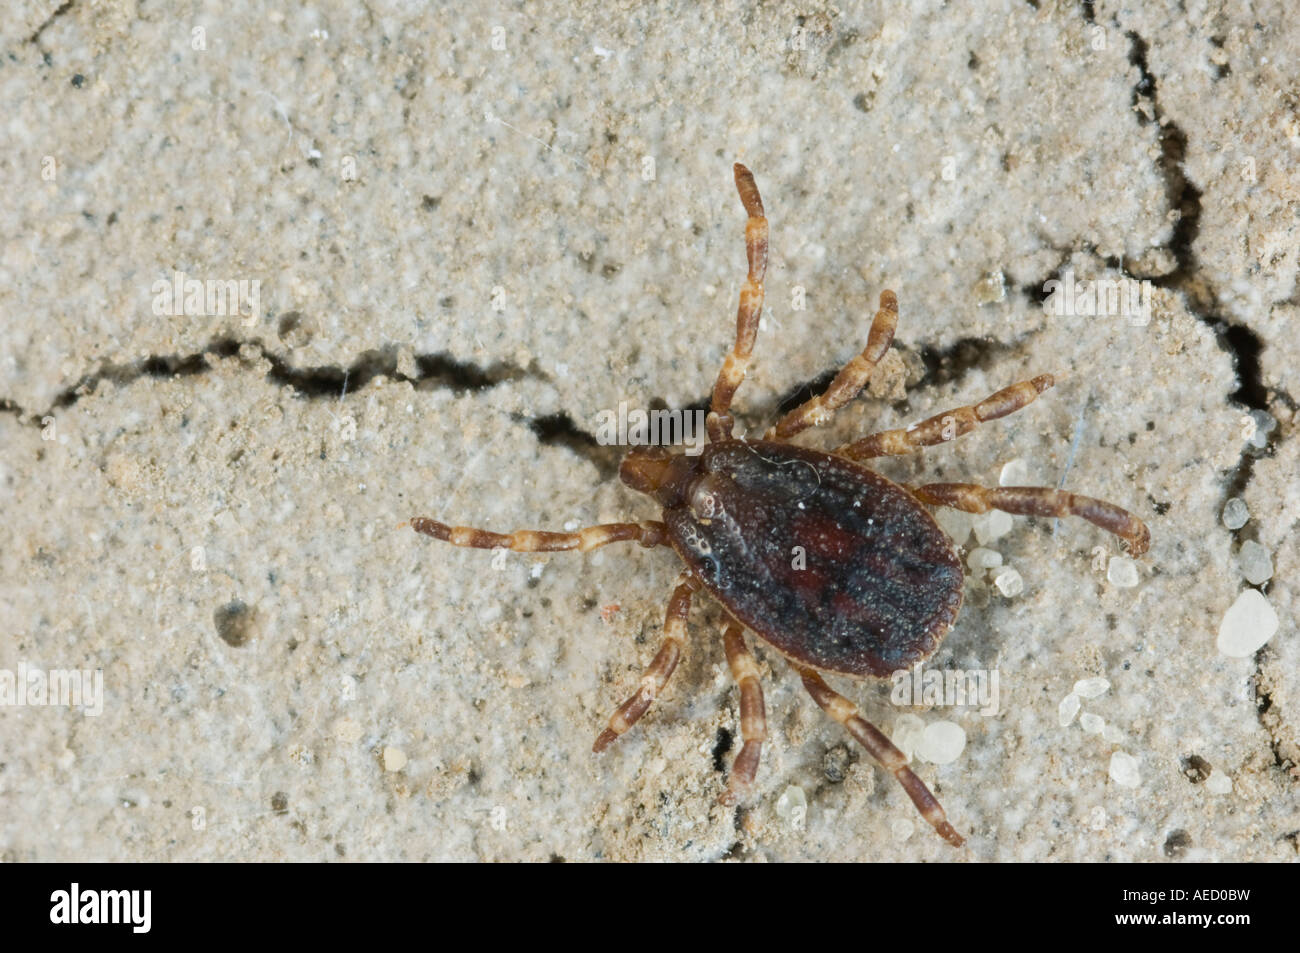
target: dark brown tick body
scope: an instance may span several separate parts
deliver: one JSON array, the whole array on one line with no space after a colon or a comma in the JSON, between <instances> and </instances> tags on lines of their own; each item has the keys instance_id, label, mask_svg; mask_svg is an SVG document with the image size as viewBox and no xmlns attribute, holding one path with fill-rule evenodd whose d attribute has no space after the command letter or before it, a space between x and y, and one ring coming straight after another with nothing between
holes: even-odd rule
<instances>
[{"instance_id":1,"label":"dark brown tick body","mask_svg":"<svg viewBox=\"0 0 1300 953\"><path fill-rule=\"evenodd\" d=\"M964 579L957 551L929 513L905 489L856 463L825 453L776 442L731 440L708 445L698 457L629 454L620 475L630 487L653 495L662 506L670 544L704 586L741 623L789 657L820 670L859 676L888 676L931 655L957 617Z\"/></svg>"},{"instance_id":2,"label":"dark brown tick body","mask_svg":"<svg viewBox=\"0 0 1300 953\"><path fill-rule=\"evenodd\" d=\"M532 552L592 549L623 540L649 547L671 546L686 566L668 602L660 648L643 675L638 690L617 709L593 749L603 751L647 712L675 669L683 650L691 598L703 589L726 609L723 648L739 690L742 745L721 801L731 804L747 795L756 775L767 728L758 665L745 640L746 628L784 655L816 702L893 775L938 834L957 847L964 842L931 792L908 765L908 758L822 678L823 671L851 676L886 676L932 655L957 617L964 579L956 548L922 504L979 512L996 509L1028 516L1079 516L1125 540L1133 556L1146 552L1150 536L1143 522L1114 504L1052 488L940 483L905 487L881 477L860 462L874 457L909 453L947 441L1026 406L1055 383L1049 374L1016 383L971 406L958 407L902 430L880 431L827 453L790 445L787 439L822 422L858 394L891 344L899 313L893 292L884 291L863 351L841 370L826 391L787 414L758 442L732 438L731 400L745 375L761 317L767 257L767 221L753 176L737 163L735 181L748 217L746 243L749 271L740 295L736 340L715 382L708 422L709 443L698 457L671 453L661 448L632 449L619 472L625 484L654 498L662 509L661 520L591 526L569 534L523 530L501 534L420 517L410 521L414 530L459 546Z\"/></svg>"}]
</instances>

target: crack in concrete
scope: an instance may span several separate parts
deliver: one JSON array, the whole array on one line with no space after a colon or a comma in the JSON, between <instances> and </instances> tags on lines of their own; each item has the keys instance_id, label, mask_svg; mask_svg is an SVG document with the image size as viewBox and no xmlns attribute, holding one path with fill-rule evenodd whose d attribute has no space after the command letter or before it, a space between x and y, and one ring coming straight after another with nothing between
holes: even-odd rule
<instances>
[{"instance_id":1,"label":"crack in concrete","mask_svg":"<svg viewBox=\"0 0 1300 953\"><path fill-rule=\"evenodd\" d=\"M1199 233L1202 191L1191 181L1185 169L1188 141L1185 131L1162 111L1158 98L1159 84L1149 65L1149 43L1135 30L1124 33L1131 45L1128 61L1139 69L1139 81L1133 88L1132 101L1139 126L1156 123L1159 129L1160 156L1156 165L1164 180L1168 205L1179 213L1168 247L1176 262L1171 272L1151 278L1153 285L1181 293L1189 314L1214 331L1218 344L1232 359L1239 386L1228 398L1246 409L1270 413L1270 404L1280 402L1294 410L1297 402L1283 389L1275 389L1271 397L1263 383L1260 356L1266 345L1252 329L1223 316L1219 291L1201 267L1194 246ZM1270 717L1273 701L1262 685L1264 678L1262 652L1257 654L1252 682L1256 693L1257 717L1269 740L1276 768L1292 781L1297 780L1294 763L1283 757L1277 736L1268 722L1281 720L1275 712ZM1282 438L1282 428L1276 426L1263 450L1246 446L1227 478L1221 504L1231 497L1241 495L1252 479L1255 460L1260 456L1272 456ZM1081 12L1086 23L1096 22L1092 0L1081 0ZM1122 263L1107 263L1123 272ZM1121 28L1117 14L1113 19L1116 28Z\"/></svg>"},{"instance_id":2,"label":"crack in concrete","mask_svg":"<svg viewBox=\"0 0 1300 953\"><path fill-rule=\"evenodd\" d=\"M106 380L124 387L143 377L167 378L205 374L215 369L214 359L239 357L246 362L252 360L245 348L251 348L271 365L265 378L280 387L289 387L306 399L333 398L345 392L345 388L360 390L378 376L412 384L418 390L448 389L459 393L487 389L503 382L529 377L547 379L542 372L500 361L484 367L458 360L445 353L414 354L416 373L411 376L399 370L399 350L393 346L365 351L348 367L333 365L296 368L264 345L260 339L245 341L229 337L218 337L198 352L181 355L151 355L130 363L107 362L60 392L46 412L29 414L14 400L0 398L0 412L7 412L33 426L42 426L42 420L94 393L99 383Z\"/></svg>"},{"instance_id":3,"label":"crack in concrete","mask_svg":"<svg viewBox=\"0 0 1300 953\"><path fill-rule=\"evenodd\" d=\"M943 348L925 346L914 352L925 366L925 374L908 391L928 386L958 383L973 369L990 369L1002 357L1019 349L1024 344L1024 338L1009 342L966 336ZM530 419L515 414L515 420L527 423L542 444L562 447L591 463L604 479L613 479L617 474L624 451L622 447L602 445L592 433L579 427L567 413L562 412L543 417ZM740 417L774 422L816 394L824 392L840 369L838 365L789 388L773 402L764 402L758 406L746 408ZM707 412L711 403L711 393L681 408L683 413ZM657 397L648 402L649 409L668 409L666 402ZM895 345L894 350L908 350Z\"/></svg>"},{"instance_id":4,"label":"crack in concrete","mask_svg":"<svg viewBox=\"0 0 1300 953\"><path fill-rule=\"evenodd\" d=\"M1252 677L1252 686L1254 691L1257 715L1261 725L1268 734L1275 767L1282 771L1285 776L1293 781L1299 778L1296 762L1284 754L1283 745L1288 742L1281 734L1284 728L1280 709L1275 709L1272 694L1272 689L1265 684L1266 678L1263 668L1264 656L1268 650L1266 646L1257 653L1255 671Z\"/></svg>"},{"instance_id":5,"label":"crack in concrete","mask_svg":"<svg viewBox=\"0 0 1300 953\"><path fill-rule=\"evenodd\" d=\"M559 412L544 417L528 418L522 415L511 415L516 421L527 424L536 436L539 443L550 446L558 446L589 462L597 469L603 482L612 480L617 474L625 449L616 444L602 445L595 436L579 427L567 413Z\"/></svg>"},{"instance_id":6,"label":"crack in concrete","mask_svg":"<svg viewBox=\"0 0 1300 953\"><path fill-rule=\"evenodd\" d=\"M1161 155L1156 164L1164 180L1168 204L1179 216L1168 246L1175 259L1175 268L1168 273L1151 279L1155 286L1181 292L1191 314L1214 331L1221 347L1232 356L1240 385L1230 398L1247 408L1268 411L1271 401L1262 380L1260 355L1265 345L1253 330L1224 316L1221 312L1221 297L1214 284L1201 267L1194 246L1199 235L1202 191L1189 179L1185 169L1188 140L1180 126L1164 114L1158 100L1158 81L1150 70L1148 59L1149 44L1137 31L1130 30L1125 33L1131 44L1129 61L1139 69L1140 78L1133 91L1134 111L1140 125L1158 124ZM1274 395L1294 407L1295 401L1283 390ZM1144 102L1150 107L1150 118L1140 107Z\"/></svg>"},{"instance_id":7,"label":"crack in concrete","mask_svg":"<svg viewBox=\"0 0 1300 953\"><path fill-rule=\"evenodd\" d=\"M1154 286L1179 292L1190 315L1212 330L1220 347L1231 357L1239 386L1228 398L1246 410L1269 412L1275 402L1295 410L1297 403L1287 391L1278 388L1272 392L1264 385L1260 358L1265 344L1250 327L1230 320L1221 313L1219 293L1200 265L1194 246L1199 235L1202 193L1185 172L1188 137L1178 124L1164 114L1158 99L1158 82L1149 65L1149 43L1135 30L1124 31L1130 43L1129 62L1139 69L1139 79L1132 90L1132 103L1139 126L1157 125L1160 156L1155 163L1164 181L1167 204L1179 214L1167 247L1176 262L1171 271L1149 278ZM1283 434L1276 427L1263 451L1244 449L1226 479L1222 503L1243 491L1252 478L1255 459L1274 454ZM1060 280L1062 270L1074 253L1096 250L1086 242L1067 249L1049 244L1063 256L1054 270L1040 283L1019 286L1022 293L1039 304L1047 297L1041 289L1053 278ZM1104 258L1106 266L1126 278L1136 280L1113 255ZM1095 23L1095 12L1091 0L1081 0L1081 13L1086 23ZM1111 20L1117 29L1122 28L1117 15Z\"/></svg>"},{"instance_id":8,"label":"crack in concrete","mask_svg":"<svg viewBox=\"0 0 1300 953\"><path fill-rule=\"evenodd\" d=\"M26 41L31 44L36 44L46 29L57 19L70 11L76 0L65 0L65 2L54 10L51 14L33 33Z\"/></svg>"}]
</instances>

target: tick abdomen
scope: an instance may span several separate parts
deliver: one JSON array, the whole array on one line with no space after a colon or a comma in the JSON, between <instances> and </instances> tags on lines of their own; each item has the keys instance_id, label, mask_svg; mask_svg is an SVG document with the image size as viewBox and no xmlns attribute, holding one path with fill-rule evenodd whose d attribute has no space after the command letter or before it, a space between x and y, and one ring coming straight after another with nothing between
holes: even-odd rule
<instances>
[{"instance_id":1,"label":"tick abdomen","mask_svg":"<svg viewBox=\"0 0 1300 953\"><path fill-rule=\"evenodd\" d=\"M823 670L856 675L885 676L931 655L955 619L961 602L963 572L955 548L928 512L904 488L849 460L788 444L731 440L706 446L682 503L665 511L665 520L673 546L734 617L790 657Z\"/></svg>"}]
</instances>

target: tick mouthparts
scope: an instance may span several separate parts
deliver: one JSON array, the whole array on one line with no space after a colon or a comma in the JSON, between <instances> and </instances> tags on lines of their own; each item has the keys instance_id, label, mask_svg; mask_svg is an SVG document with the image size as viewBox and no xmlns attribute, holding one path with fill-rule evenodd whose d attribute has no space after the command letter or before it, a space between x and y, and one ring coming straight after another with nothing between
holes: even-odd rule
<instances>
[{"instance_id":1,"label":"tick mouthparts","mask_svg":"<svg viewBox=\"0 0 1300 953\"><path fill-rule=\"evenodd\" d=\"M681 500L689 477L697 471L700 465L698 457L692 457L682 454L673 454L664 447L633 448L620 464L619 473L621 481L634 490L652 496L662 505L666 507L674 505Z\"/></svg>"}]
</instances>

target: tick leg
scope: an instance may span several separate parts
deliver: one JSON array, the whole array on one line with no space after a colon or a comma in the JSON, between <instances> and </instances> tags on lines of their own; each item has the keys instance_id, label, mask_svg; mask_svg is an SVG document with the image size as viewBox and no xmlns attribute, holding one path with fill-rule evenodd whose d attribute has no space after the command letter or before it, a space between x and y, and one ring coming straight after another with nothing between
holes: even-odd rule
<instances>
[{"instance_id":1,"label":"tick leg","mask_svg":"<svg viewBox=\"0 0 1300 953\"><path fill-rule=\"evenodd\" d=\"M724 632L724 649L733 678L739 686L741 734L744 745L734 761L727 789L720 798L721 803L731 805L742 799L754 781L759 763L762 744L767 735L764 700L756 662L745 642L742 626L730 621Z\"/></svg>"},{"instance_id":2,"label":"tick leg","mask_svg":"<svg viewBox=\"0 0 1300 953\"><path fill-rule=\"evenodd\" d=\"M908 488L921 502L947 506L967 512L980 513L995 509L1014 514L1050 517L1079 516L1126 541L1132 554L1136 556L1146 552L1150 542L1150 533L1145 524L1133 514L1112 503L1056 489L1040 487L1010 487L988 488L970 484L938 483Z\"/></svg>"},{"instance_id":3,"label":"tick leg","mask_svg":"<svg viewBox=\"0 0 1300 953\"><path fill-rule=\"evenodd\" d=\"M736 340L719 373L713 389L710 412L706 424L711 441L730 439L734 420L729 411L734 394L744 379L756 339L764 298L764 283L768 257L768 225L760 195L752 174L744 165L737 162L734 166L735 183L742 203L749 217L745 232L748 272L746 280L741 290L738 309Z\"/></svg>"},{"instance_id":4,"label":"tick leg","mask_svg":"<svg viewBox=\"0 0 1300 953\"><path fill-rule=\"evenodd\" d=\"M587 551L615 542L634 541L647 548L667 544L666 524L656 521L603 524L584 528L572 533L563 533L523 530L502 534L469 527L452 527L432 519L417 516L408 523L416 531L459 547L490 549L509 549L516 552Z\"/></svg>"},{"instance_id":5,"label":"tick leg","mask_svg":"<svg viewBox=\"0 0 1300 953\"><path fill-rule=\"evenodd\" d=\"M895 776L922 815L947 842L957 847L964 845L964 839L950 824L940 803L915 773L907 766L906 757L882 732L863 718L855 705L843 696L831 689L816 671L791 663L801 676L806 689L824 711L847 729L854 738L859 741L879 764Z\"/></svg>"},{"instance_id":6,"label":"tick leg","mask_svg":"<svg viewBox=\"0 0 1300 953\"><path fill-rule=\"evenodd\" d=\"M891 455L900 455L952 440L971 431L979 424L1006 416L1025 407L1054 384L1053 375L1045 374L1009 386L974 405L949 410L906 428L878 432L836 449L834 453L855 460Z\"/></svg>"},{"instance_id":7,"label":"tick leg","mask_svg":"<svg viewBox=\"0 0 1300 953\"><path fill-rule=\"evenodd\" d=\"M593 746L593 751L598 753L604 750L638 721L647 711L677 666L684 640L692 593L700 584L692 577L683 572L669 600L663 628L663 638L658 652L642 676L640 688L619 707L611 717L607 728L600 733Z\"/></svg>"},{"instance_id":8,"label":"tick leg","mask_svg":"<svg viewBox=\"0 0 1300 953\"><path fill-rule=\"evenodd\" d=\"M893 291L883 291L880 298L880 306L874 318L864 350L841 369L824 393L812 398L786 415L764 437L769 440L784 440L811 426L816 426L829 421L835 412L854 398L867 383L875 367L887 352L893 340L898 320L898 303Z\"/></svg>"}]
</instances>

